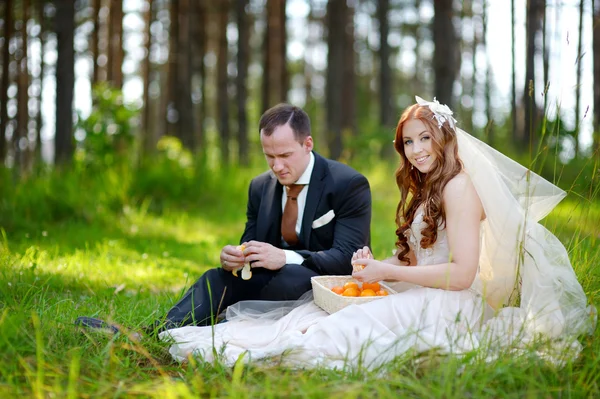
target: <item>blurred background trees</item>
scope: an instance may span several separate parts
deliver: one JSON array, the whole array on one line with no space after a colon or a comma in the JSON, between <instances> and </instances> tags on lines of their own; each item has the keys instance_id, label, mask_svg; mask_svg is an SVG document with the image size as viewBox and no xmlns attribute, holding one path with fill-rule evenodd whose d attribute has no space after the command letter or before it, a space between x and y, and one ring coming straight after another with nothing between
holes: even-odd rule
<instances>
[{"instance_id":1,"label":"blurred background trees","mask_svg":"<svg viewBox=\"0 0 600 399\"><path fill-rule=\"evenodd\" d=\"M506 18L494 13L490 0L4 0L0 1L0 163L20 177L43 165L70 164L74 161L126 159L136 166L154 162L161 138L176 138L195 160L215 165L248 165L258 154L257 119L265 109L283 100L304 107L311 117L318 152L346 162L358 154L386 158L394 156L390 143L400 111L413 102L415 94L431 100L434 96L454 109L461 126L494 145L517 155L549 147L565 163L579 159L600 159L600 0L534 0L505 2ZM552 72L565 69L559 66L565 44L575 51L569 71L576 83L552 97ZM499 80L496 67L510 70L509 79ZM503 17L502 29L490 29L491 22ZM493 63L500 52L506 64ZM573 99L566 108L562 96Z\"/></svg>"}]
</instances>

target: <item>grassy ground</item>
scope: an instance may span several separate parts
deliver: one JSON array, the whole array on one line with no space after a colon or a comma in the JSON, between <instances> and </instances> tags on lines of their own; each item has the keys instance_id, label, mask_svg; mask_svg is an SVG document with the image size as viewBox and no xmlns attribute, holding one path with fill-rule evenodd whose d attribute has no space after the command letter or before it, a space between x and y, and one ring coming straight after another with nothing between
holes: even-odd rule
<instances>
[{"instance_id":1,"label":"grassy ground","mask_svg":"<svg viewBox=\"0 0 600 399\"><path fill-rule=\"evenodd\" d=\"M560 369L531 358L504 357L493 363L481 363L472 359L441 358L424 355L398 359L386 373L374 375L364 372L347 373L325 370L295 371L272 367L226 368L194 362L181 366L170 359L166 346L147 338L138 344L123 336L111 337L101 334L83 334L74 328L73 321L79 315L98 316L134 328L146 325L163 314L185 289L204 271L217 265L220 248L225 244L237 242L243 226L246 199L245 180L252 172L247 172L238 177L240 183L223 197L213 192L200 195L194 208L184 210L174 206L161 207L161 212L150 212L151 203L125 208L109 217L94 219L91 224L80 218L49 224L23 224L20 228L3 232L0 254L0 397L154 397L158 398L211 397L416 397L596 397L600 395L600 333L585 338L582 357ZM544 222L567 246L577 274L591 303L600 305L600 205L572 196L555 210ZM394 214L397 196L390 168L374 167L367 173L373 187L374 209L372 228L373 251L379 257L388 256L393 248Z\"/></svg>"}]
</instances>

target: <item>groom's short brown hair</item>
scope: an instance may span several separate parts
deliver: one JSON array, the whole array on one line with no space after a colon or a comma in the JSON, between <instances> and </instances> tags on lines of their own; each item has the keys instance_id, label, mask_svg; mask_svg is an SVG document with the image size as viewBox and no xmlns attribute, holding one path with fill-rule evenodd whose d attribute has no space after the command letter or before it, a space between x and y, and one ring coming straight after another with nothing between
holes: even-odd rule
<instances>
[{"instance_id":1,"label":"groom's short brown hair","mask_svg":"<svg viewBox=\"0 0 600 399\"><path fill-rule=\"evenodd\" d=\"M259 121L259 132L269 137L277 127L288 124L293 131L296 140L302 143L305 138L311 135L310 119L309 118L305 111L298 107L284 103L280 103L264 112Z\"/></svg>"}]
</instances>

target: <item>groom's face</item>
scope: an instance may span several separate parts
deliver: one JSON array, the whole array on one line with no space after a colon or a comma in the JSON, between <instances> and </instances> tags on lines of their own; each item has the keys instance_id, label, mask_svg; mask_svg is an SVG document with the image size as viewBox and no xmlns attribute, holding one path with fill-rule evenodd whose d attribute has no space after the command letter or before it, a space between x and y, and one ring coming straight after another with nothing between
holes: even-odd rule
<instances>
[{"instance_id":1,"label":"groom's face","mask_svg":"<svg viewBox=\"0 0 600 399\"><path fill-rule=\"evenodd\" d=\"M272 134L267 136L262 131L260 137L263 151L270 168L282 185L289 185L295 183L304 172L310 160L310 153L313 148L313 142L311 136L306 137L301 143L296 140L294 133L289 125L285 124L277 127L273 130Z\"/></svg>"}]
</instances>

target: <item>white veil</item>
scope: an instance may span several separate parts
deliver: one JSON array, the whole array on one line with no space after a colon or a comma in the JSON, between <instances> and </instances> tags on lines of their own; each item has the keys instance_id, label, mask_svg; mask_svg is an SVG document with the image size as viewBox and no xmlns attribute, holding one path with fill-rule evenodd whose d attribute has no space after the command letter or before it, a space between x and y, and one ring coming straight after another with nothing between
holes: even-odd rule
<instances>
[{"instance_id":1,"label":"white veil","mask_svg":"<svg viewBox=\"0 0 600 399\"><path fill-rule=\"evenodd\" d=\"M575 336L593 330L596 322L590 317L595 309L586 308L587 300L570 263L566 249L558 239L538 222L550 212L566 195L563 190L455 126L458 142L459 156L476 189L486 213L486 219L482 224L482 232L479 274L475 284L490 306L499 311L498 319L509 315L530 333L538 332L553 338L565 335Z\"/></svg>"}]
</instances>

